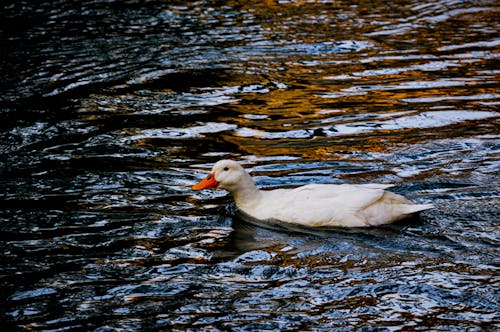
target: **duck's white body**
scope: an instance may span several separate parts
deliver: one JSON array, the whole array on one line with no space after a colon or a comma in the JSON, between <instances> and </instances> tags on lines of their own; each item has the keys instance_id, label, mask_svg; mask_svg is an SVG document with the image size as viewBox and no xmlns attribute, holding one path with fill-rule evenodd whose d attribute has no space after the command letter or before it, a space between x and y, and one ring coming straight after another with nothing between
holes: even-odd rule
<instances>
[{"instance_id":1,"label":"duck's white body","mask_svg":"<svg viewBox=\"0 0 500 332\"><path fill-rule=\"evenodd\" d=\"M373 226L390 223L409 217L413 213L432 208L432 204L416 205L402 196L384 190L392 185L376 184L355 185L311 184L291 189L259 190L254 184L249 174L236 162L229 160L221 160L215 164L209 176L204 180L192 188L196 190L217 186L230 191L235 200L237 207L250 216L260 220L266 220L270 219L309 226L331 226L360 227Z\"/></svg>"}]
</instances>

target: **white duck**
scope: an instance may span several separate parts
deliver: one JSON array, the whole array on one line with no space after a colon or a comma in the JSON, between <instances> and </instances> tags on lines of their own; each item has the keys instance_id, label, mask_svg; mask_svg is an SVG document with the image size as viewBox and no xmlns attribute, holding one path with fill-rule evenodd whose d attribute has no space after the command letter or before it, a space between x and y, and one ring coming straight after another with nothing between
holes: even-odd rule
<instances>
[{"instance_id":1,"label":"white duck","mask_svg":"<svg viewBox=\"0 0 500 332\"><path fill-rule=\"evenodd\" d=\"M259 190L255 185L251 177L237 162L230 160L220 160L214 165L210 174L203 180L192 187L193 191L215 187L228 190L234 198L238 208L252 217L261 220L266 220L270 219L309 226L331 226L360 227L373 226L391 223L408 217L412 214L427 209L434 208L432 204L415 204L400 195L383 190L393 185L379 184L367 184L359 185L343 184L339 185L329 184L311 184L291 189Z\"/></svg>"}]
</instances>

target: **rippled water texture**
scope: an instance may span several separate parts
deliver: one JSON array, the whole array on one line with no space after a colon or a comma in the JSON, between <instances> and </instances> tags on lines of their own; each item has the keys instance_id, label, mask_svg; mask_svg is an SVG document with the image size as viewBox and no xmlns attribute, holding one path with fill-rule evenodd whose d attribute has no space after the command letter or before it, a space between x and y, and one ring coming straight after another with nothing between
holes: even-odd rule
<instances>
[{"instance_id":1,"label":"rippled water texture","mask_svg":"<svg viewBox=\"0 0 500 332\"><path fill-rule=\"evenodd\" d=\"M499 6L495 1L195 1L10 1L2 4L1 42L0 221L0 310L3 330L98 331L168 330L256 331L401 330L484 331L499 329L499 102ZM236 159L250 169L259 187L280 188L311 183L395 183L394 190L415 201L434 203L437 209L424 212L421 219L374 229L313 229L258 223L236 213L224 191L193 192L190 188L221 158Z\"/></svg>"}]
</instances>

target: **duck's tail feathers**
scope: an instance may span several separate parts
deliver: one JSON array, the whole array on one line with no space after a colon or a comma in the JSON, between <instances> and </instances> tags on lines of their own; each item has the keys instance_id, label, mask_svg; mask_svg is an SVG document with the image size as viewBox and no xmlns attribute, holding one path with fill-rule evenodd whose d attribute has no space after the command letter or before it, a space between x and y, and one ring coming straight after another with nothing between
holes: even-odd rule
<instances>
[{"instance_id":1,"label":"duck's tail feathers","mask_svg":"<svg viewBox=\"0 0 500 332\"><path fill-rule=\"evenodd\" d=\"M408 213L414 213L426 210L435 208L436 207L432 204L414 204L416 205L412 205L408 206Z\"/></svg>"}]
</instances>

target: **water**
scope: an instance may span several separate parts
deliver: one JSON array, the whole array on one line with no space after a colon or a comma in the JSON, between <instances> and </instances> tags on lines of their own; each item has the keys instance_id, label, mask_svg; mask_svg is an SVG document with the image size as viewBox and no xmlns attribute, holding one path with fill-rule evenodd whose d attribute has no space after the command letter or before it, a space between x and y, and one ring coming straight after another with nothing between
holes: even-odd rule
<instances>
[{"instance_id":1,"label":"water","mask_svg":"<svg viewBox=\"0 0 500 332\"><path fill-rule=\"evenodd\" d=\"M498 5L493 1L381 2L237 1L95 1L42 3L19 1L3 4L0 157L1 312L4 330L97 331L164 330L340 330L410 330L476 331L499 329L499 135ZM250 170L260 188L280 188L311 183L395 183L394 190L417 202L434 202L436 209L423 213L421 219L374 229L312 229L251 222L236 212L224 191L192 192L190 186L204 177L213 163L223 157L238 160Z\"/></svg>"}]
</instances>

